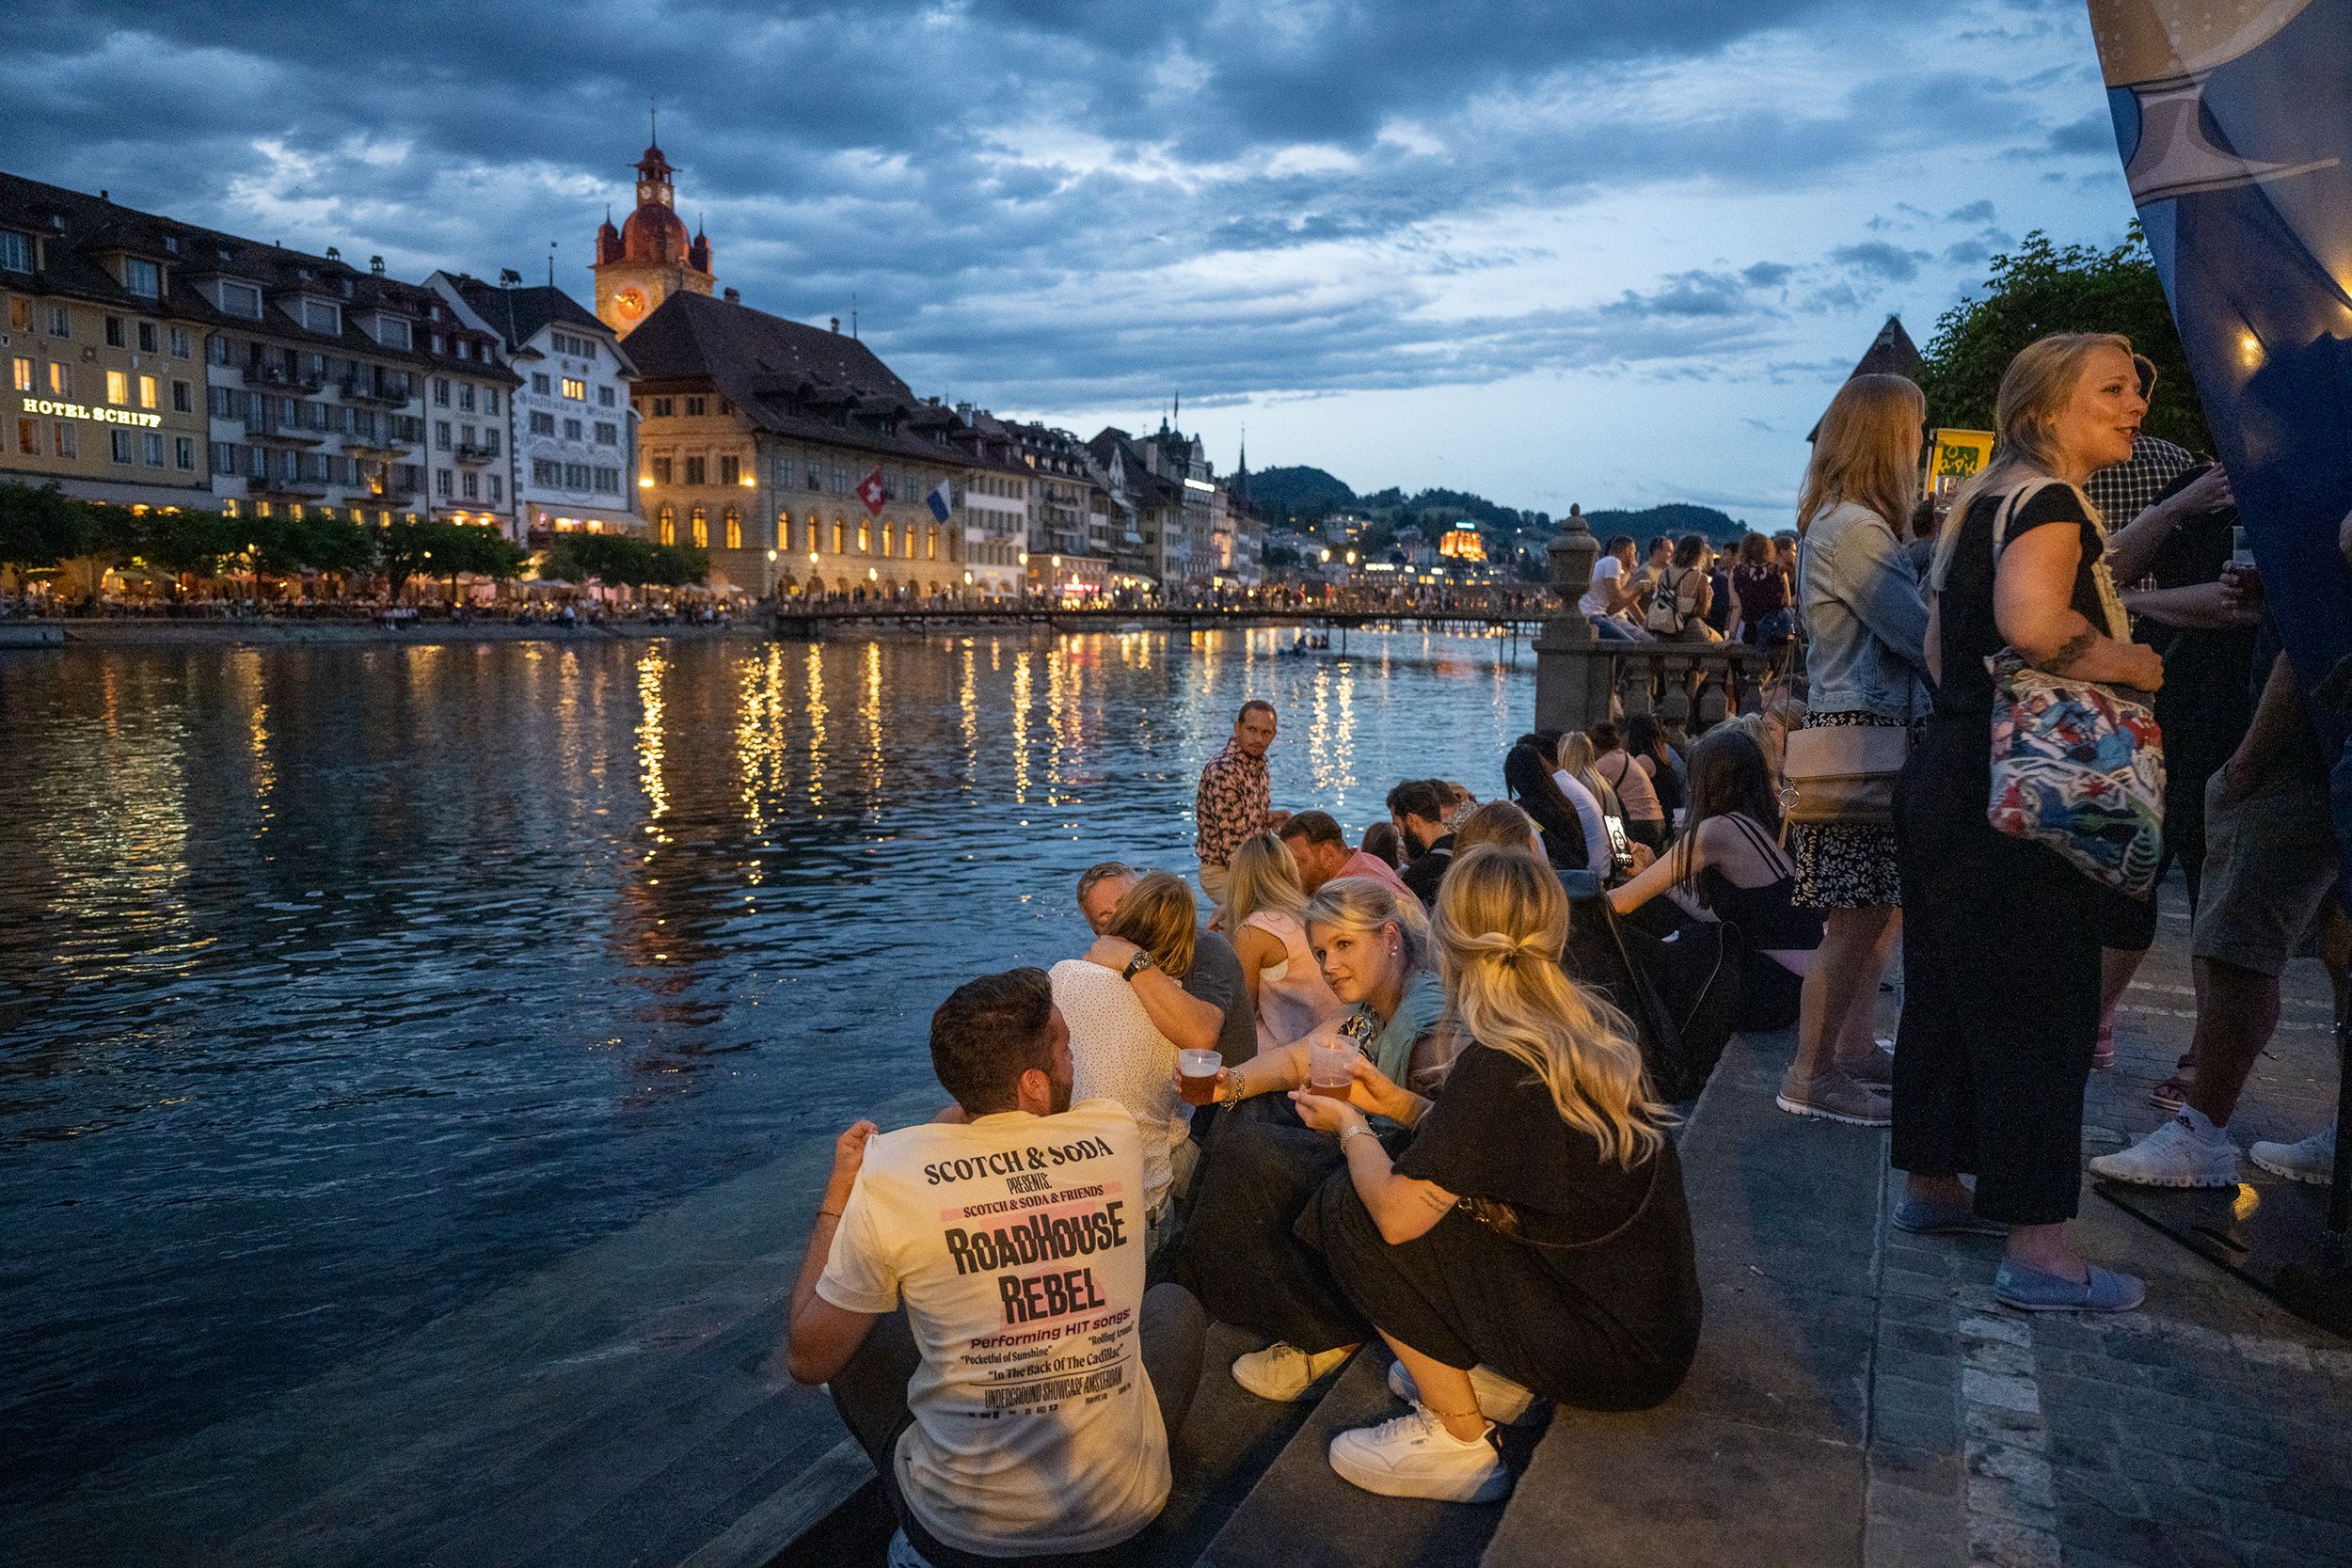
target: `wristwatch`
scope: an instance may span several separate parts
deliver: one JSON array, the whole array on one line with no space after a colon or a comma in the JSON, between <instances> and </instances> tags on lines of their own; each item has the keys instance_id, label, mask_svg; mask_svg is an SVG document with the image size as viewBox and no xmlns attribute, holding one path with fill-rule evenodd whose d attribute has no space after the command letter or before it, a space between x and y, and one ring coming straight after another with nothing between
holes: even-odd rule
<instances>
[{"instance_id":1,"label":"wristwatch","mask_svg":"<svg viewBox=\"0 0 2352 1568\"><path fill-rule=\"evenodd\" d=\"M1149 950L1139 948L1123 968L1120 974L1123 980L1132 981L1138 973L1154 967L1154 960Z\"/></svg>"}]
</instances>

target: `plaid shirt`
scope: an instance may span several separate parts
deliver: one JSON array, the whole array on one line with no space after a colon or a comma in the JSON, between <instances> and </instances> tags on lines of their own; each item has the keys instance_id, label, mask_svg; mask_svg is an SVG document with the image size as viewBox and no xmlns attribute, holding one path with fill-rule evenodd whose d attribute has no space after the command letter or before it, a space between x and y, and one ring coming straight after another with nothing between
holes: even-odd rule
<instances>
[{"instance_id":1,"label":"plaid shirt","mask_svg":"<svg viewBox=\"0 0 2352 1568\"><path fill-rule=\"evenodd\" d=\"M2083 487L2108 529L2122 529L2137 517L2173 479L2199 462L2188 451L2173 443L2142 434L2135 436L2133 458L2093 472Z\"/></svg>"},{"instance_id":2,"label":"plaid shirt","mask_svg":"<svg viewBox=\"0 0 2352 1568\"><path fill-rule=\"evenodd\" d=\"M1198 833L1194 849L1203 863L1224 865L1243 841L1265 830L1270 811L1270 780L1264 758L1243 755L1230 743L1206 764L1200 778L1196 806Z\"/></svg>"}]
</instances>

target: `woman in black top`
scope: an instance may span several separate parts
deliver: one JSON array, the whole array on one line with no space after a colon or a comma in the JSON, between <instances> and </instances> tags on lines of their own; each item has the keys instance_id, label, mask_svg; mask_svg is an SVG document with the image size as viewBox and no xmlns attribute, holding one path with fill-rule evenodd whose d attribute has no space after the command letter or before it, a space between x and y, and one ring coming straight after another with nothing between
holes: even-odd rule
<instances>
[{"instance_id":1,"label":"woman in black top","mask_svg":"<svg viewBox=\"0 0 2352 1568\"><path fill-rule=\"evenodd\" d=\"M2099 1022L2101 929L2114 897L2048 849L1990 827L1990 722L1995 689L1985 660L2006 645L2049 673L2153 691L2163 680L2155 650L2131 642L2107 565L2109 542L2078 486L2095 469L2128 458L2145 407L2127 340L2106 334L2059 334L2030 344L2006 371L1995 403L1999 457L1957 498L1931 568L1930 670L1939 683L1932 714L1901 778L1896 814L1905 933L1905 999L1893 1081L1893 1163L1909 1176L1894 1222L1910 1230L2008 1230L1995 1298L2022 1309L2129 1310L2145 1295L2138 1280L2085 1264L2069 1244L2064 1225L2077 1211L2082 1101Z\"/></svg>"},{"instance_id":2,"label":"woman in black top","mask_svg":"<svg viewBox=\"0 0 2352 1568\"><path fill-rule=\"evenodd\" d=\"M1559 966L1567 933L1567 907L1556 877L1531 853L1490 845L1461 853L1442 881L1431 930L1460 1052L1434 1105L1358 1063L1350 1101L1295 1095L1302 1120L1339 1136L1348 1165L1327 1181L1299 1226L1325 1252L1334 1278L1398 1355L1391 1387L1414 1404L1406 1416L1334 1438L1329 1458L1343 1478L1384 1495L1479 1502L1502 1496L1509 1480L1489 1441L1493 1418L1511 1419L1532 1394L1597 1410L1646 1409L1677 1388L1694 1354L1701 1313L1691 1229L1678 1164L1625 1017L1571 982ZM1411 1144L1392 1162L1358 1101L1417 1129Z\"/></svg>"}]
</instances>

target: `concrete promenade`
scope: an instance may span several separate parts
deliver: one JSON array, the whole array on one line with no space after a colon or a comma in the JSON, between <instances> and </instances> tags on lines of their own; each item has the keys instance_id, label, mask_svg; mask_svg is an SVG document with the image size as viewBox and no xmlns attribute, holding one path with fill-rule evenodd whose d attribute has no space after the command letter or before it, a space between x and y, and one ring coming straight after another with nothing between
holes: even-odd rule
<instances>
[{"instance_id":1,"label":"concrete promenade","mask_svg":"<svg viewBox=\"0 0 2352 1568\"><path fill-rule=\"evenodd\" d=\"M1178 1455L1179 1494L1136 1564L1340 1568L1738 1565L1764 1568L2164 1568L2352 1565L2352 1342L2316 1330L2095 1196L2084 1197L2083 1240L2091 1257L2149 1279L2147 1309L2109 1321L2007 1313L1988 1299L1995 1243L1915 1239L1888 1229L1884 1134L1787 1117L1770 1105L1788 1037L1739 1039L1681 1133L1709 1315L1699 1363L1686 1387L1660 1410L1624 1417L1566 1413L1514 1448L1524 1477L1508 1503L1466 1509L1374 1498L1338 1482L1321 1458L1330 1430L1391 1413L1376 1346L1303 1405L1267 1406L1235 1391L1221 1366L1247 1342L1221 1329ZM815 1126L772 1164L726 1181L303 1388L95 1477L0 1531L0 1563L464 1566L879 1564L882 1533L862 1455L846 1443L823 1395L779 1380L768 1360L830 1138ZM2169 917L2123 1015L2119 1069L2094 1076L2084 1146L2097 1153L2153 1125L2145 1091L2171 1067L2190 1026L2185 921ZM2239 1140L2303 1134L2327 1115L2333 1086L2325 978L2305 959L2290 972L2283 1026L2240 1113ZM888 1125L929 1114L937 1090L912 1085L874 1109Z\"/></svg>"}]
</instances>

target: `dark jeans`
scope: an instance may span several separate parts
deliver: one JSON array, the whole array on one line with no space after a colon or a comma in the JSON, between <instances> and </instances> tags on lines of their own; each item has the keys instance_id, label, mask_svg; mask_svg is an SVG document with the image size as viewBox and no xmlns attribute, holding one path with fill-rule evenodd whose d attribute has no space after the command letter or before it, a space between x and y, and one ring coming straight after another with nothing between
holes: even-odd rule
<instances>
[{"instance_id":1,"label":"dark jeans","mask_svg":"<svg viewBox=\"0 0 2352 1568\"><path fill-rule=\"evenodd\" d=\"M935 1541L908 1509L896 1469L897 1442L914 1419L907 1402L907 1385L920 1362L903 1310L879 1320L854 1355L828 1386L840 1418L872 1461L898 1522L914 1546L935 1568L1003 1568L1024 1560L971 1555ZM1206 1322L1200 1304L1178 1285L1159 1285L1146 1291L1138 1317L1139 1352L1171 1444L1183 1422L1200 1378ZM1044 1559L1059 1568L1116 1568L1132 1558L1124 1544L1100 1551Z\"/></svg>"},{"instance_id":2,"label":"dark jeans","mask_svg":"<svg viewBox=\"0 0 2352 1568\"><path fill-rule=\"evenodd\" d=\"M1903 911L1904 1002L1894 1069L1892 1164L1919 1176L1977 1175L1975 1208L1985 1218L2015 1224L2055 1224L2074 1217L2079 1198L2082 1101L2098 1028L2101 973L2098 889L2051 850L1994 831L1986 820L1990 766L1986 721L1935 716L1901 776L1895 807Z\"/></svg>"}]
</instances>

